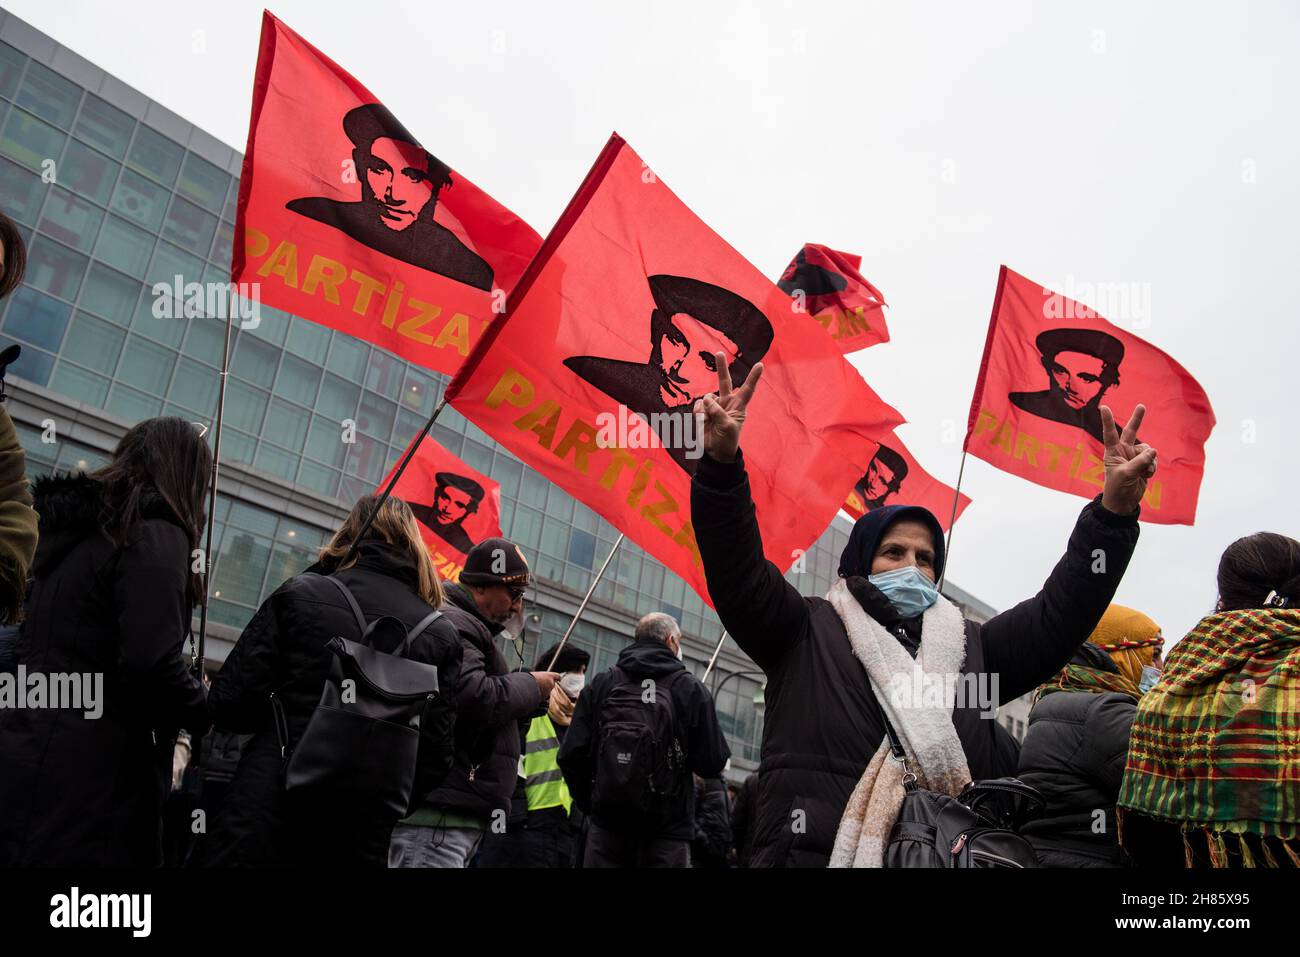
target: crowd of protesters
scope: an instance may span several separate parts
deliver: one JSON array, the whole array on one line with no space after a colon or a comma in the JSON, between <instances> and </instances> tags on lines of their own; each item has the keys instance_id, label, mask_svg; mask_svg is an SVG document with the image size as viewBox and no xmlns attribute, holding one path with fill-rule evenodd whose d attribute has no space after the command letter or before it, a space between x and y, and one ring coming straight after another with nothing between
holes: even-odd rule
<instances>
[{"instance_id":1,"label":"crowd of protesters","mask_svg":"<svg viewBox=\"0 0 1300 957\"><path fill-rule=\"evenodd\" d=\"M256 612L210 684L196 676L185 648L195 607L204 600L201 530L213 459L200 430L178 418L153 418L130 428L103 469L28 482L13 424L0 405L0 615L18 627L0 670L104 675L101 715L60 708L0 708L0 866L339 866L416 868L881 866L890 862L904 800L919 789L957 800L974 781L1018 782L1035 790L1036 813L1002 821L1045 867L1300 867L1300 708L1300 541L1263 532L1232 542L1219 560L1217 607L1165 656L1158 624L1112 602L1138 541L1139 506L1158 454L1138 439L1142 407L1122 429L1104 408L1105 478L1101 494L1082 509L1060 559L1037 594L982 624L968 620L939 590L946 557L940 522L919 506L878 507L857 520L827 596L801 596L764 554L739 439L762 365L735 389L719 354L717 392L700 401L706 447L692 481L691 515L711 596L725 629L767 676L760 769L743 779L728 775L729 751L709 691L683 662L680 623L659 611L642 616L614 666L591 675L589 653L572 644L545 649L528 670L510 668L499 638L522 614L532 570L518 545L497 537L474 546L456 583L440 582L408 504L363 496L309 569L281 584ZM0 216L0 296L22 279L22 236ZM991 708L1033 691L1035 699L1023 745L992 718ZM166 813L169 794L190 788L207 826L176 837L195 815ZM899 679L916 675L954 689L935 700L904 700ZM960 688L996 688L993 702L961 696ZM378 727L401 704L404 725Z\"/></svg>"}]
</instances>

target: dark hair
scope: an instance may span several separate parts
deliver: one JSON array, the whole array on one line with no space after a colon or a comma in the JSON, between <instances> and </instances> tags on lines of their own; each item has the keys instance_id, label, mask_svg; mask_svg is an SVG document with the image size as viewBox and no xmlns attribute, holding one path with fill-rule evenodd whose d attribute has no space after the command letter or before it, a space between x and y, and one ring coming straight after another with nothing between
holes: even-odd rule
<instances>
[{"instance_id":1,"label":"dark hair","mask_svg":"<svg viewBox=\"0 0 1300 957\"><path fill-rule=\"evenodd\" d=\"M1273 604L1284 598L1286 608L1300 607L1300 542L1278 533L1261 532L1236 540L1223 552L1218 568L1217 578L1221 611L1264 608L1270 596L1275 594Z\"/></svg>"},{"instance_id":2,"label":"dark hair","mask_svg":"<svg viewBox=\"0 0 1300 957\"><path fill-rule=\"evenodd\" d=\"M177 417L158 417L139 422L123 436L106 466L90 474L101 486L101 525L116 546L124 547L133 528L150 505L160 499L186 534L191 550L199 548L204 520L204 499L211 471L212 453L191 422ZM203 573L193 573L190 584L190 602L197 604L204 598Z\"/></svg>"},{"instance_id":3,"label":"dark hair","mask_svg":"<svg viewBox=\"0 0 1300 957\"><path fill-rule=\"evenodd\" d=\"M1124 345L1118 338L1097 330L1059 328L1045 331L1036 337L1035 343L1040 353L1044 367L1050 375L1058 353L1064 351L1082 353L1100 359L1103 363L1103 368L1098 378L1104 388L1119 385L1119 366L1125 354Z\"/></svg>"},{"instance_id":4,"label":"dark hair","mask_svg":"<svg viewBox=\"0 0 1300 957\"><path fill-rule=\"evenodd\" d=\"M800 251L777 283L778 288L789 295L793 296L800 291L807 297L823 296L844 290L848 285L845 277L820 265L807 263L806 247Z\"/></svg>"},{"instance_id":5,"label":"dark hair","mask_svg":"<svg viewBox=\"0 0 1300 957\"><path fill-rule=\"evenodd\" d=\"M0 299L7 297L22 282L27 261L26 246L21 233L15 222L0 211L0 245L3 245L4 261L0 277Z\"/></svg>"},{"instance_id":6,"label":"dark hair","mask_svg":"<svg viewBox=\"0 0 1300 957\"><path fill-rule=\"evenodd\" d=\"M906 459L898 452L883 445L879 445L872 461L877 462L890 469L892 476L888 486L893 492L897 492L909 470ZM868 468L868 473L864 474L861 484L865 490L870 470L870 462Z\"/></svg>"},{"instance_id":7,"label":"dark hair","mask_svg":"<svg viewBox=\"0 0 1300 957\"><path fill-rule=\"evenodd\" d=\"M555 664L555 671L563 673L575 671L589 664L591 655L583 649L575 646L571 641L565 644ZM557 643L540 654L535 661L533 670L538 671L548 670L552 659L559 645Z\"/></svg>"},{"instance_id":8,"label":"dark hair","mask_svg":"<svg viewBox=\"0 0 1300 957\"><path fill-rule=\"evenodd\" d=\"M774 330L766 315L751 303L730 290L695 279L662 274L648 277L651 294L656 307L651 313L652 360L661 364L661 338L668 337L672 342L680 341L681 334L672 323L672 315L683 313L719 331L736 343L739 351L728 367L735 383L743 382L752 366L763 359L774 338Z\"/></svg>"},{"instance_id":9,"label":"dark hair","mask_svg":"<svg viewBox=\"0 0 1300 957\"><path fill-rule=\"evenodd\" d=\"M435 476L435 483L438 488L449 486L457 489L471 496L472 501L467 505L470 512L475 511L485 495L485 491L481 484L474 480L467 477L448 472L438 472Z\"/></svg>"},{"instance_id":10,"label":"dark hair","mask_svg":"<svg viewBox=\"0 0 1300 957\"><path fill-rule=\"evenodd\" d=\"M411 144L421 150L425 158L426 173L433 188L435 199L443 188L449 188L453 183L450 167L425 150L388 109L380 104L367 104L353 109L344 116L343 123L344 132L357 150L364 156L373 156L371 149L376 139L387 138Z\"/></svg>"}]
</instances>

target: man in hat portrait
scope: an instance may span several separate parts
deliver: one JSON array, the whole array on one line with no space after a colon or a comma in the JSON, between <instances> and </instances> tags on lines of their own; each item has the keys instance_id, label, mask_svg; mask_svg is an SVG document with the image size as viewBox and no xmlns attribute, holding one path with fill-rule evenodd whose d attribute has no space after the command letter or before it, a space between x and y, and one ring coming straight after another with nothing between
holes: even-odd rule
<instances>
[{"instance_id":1,"label":"man in hat portrait","mask_svg":"<svg viewBox=\"0 0 1300 957\"><path fill-rule=\"evenodd\" d=\"M490 266L446 227L434 220L439 193L453 185L450 168L423 149L387 109L379 104L368 104L349 111L343 118L343 130L353 145L352 156L361 190L360 201L343 201L321 197L298 198L285 205L289 210L338 229L359 242L383 254L483 290L492 289L493 272Z\"/></svg>"},{"instance_id":2,"label":"man in hat portrait","mask_svg":"<svg viewBox=\"0 0 1300 957\"><path fill-rule=\"evenodd\" d=\"M656 426L665 449L684 470L693 474L696 459L689 456L681 443L670 438L693 434L686 422L673 422L674 417L692 417L695 402L717 387L716 352L725 353L733 381L744 381L751 367L764 357L775 334L767 317L754 305L733 292L699 280L669 275L657 275L647 278L654 305L650 319L650 352L645 362L590 356L566 358L564 365L587 382Z\"/></svg>"},{"instance_id":3,"label":"man in hat portrait","mask_svg":"<svg viewBox=\"0 0 1300 957\"><path fill-rule=\"evenodd\" d=\"M855 490L863 500L865 507L868 511L885 505L888 498L898 492L909 470L908 463L900 453L883 445L879 445L876 453L868 465L867 471L855 486Z\"/></svg>"},{"instance_id":4,"label":"man in hat portrait","mask_svg":"<svg viewBox=\"0 0 1300 957\"><path fill-rule=\"evenodd\" d=\"M482 485L473 479L448 472L438 472L435 476L436 483L434 501L432 505L409 503L414 516L419 522L462 554L468 554L475 544L463 527L464 520L476 513L485 493Z\"/></svg>"},{"instance_id":5,"label":"man in hat portrait","mask_svg":"<svg viewBox=\"0 0 1300 957\"><path fill-rule=\"evenodd\" d=\"M1124 355L1123 343L1107 333L1095 330L1061 328L1046 331L1037 336L1035 342L1048 378L1048 388L1042 391L1010 393L1009 398L1014 405L1034 415L1082 429L1099 441L1103 441L1100 406L1104 393L1119 383L1119 367Z\"/></svg>"}]
</instances>

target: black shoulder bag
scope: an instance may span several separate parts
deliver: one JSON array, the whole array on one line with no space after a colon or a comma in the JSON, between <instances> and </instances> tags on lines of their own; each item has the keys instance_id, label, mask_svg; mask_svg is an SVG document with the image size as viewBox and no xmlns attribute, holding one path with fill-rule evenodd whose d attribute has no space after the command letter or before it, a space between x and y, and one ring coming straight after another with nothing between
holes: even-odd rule
<instances>
[{"instance_id":1,"label":"black shoulder bag","mask_svg":"<svg viewBox=\"0 0 1300 957\"><path fill-rule=\"evenodd\" d=\"M884 852L883 866L889 868L1035 868L1039 866L1034 849L1015 829L1039 813L1046 804L1040 792L1014 778L1002 778L969 783L956 798L917 786L917 777L908 766L905 752L882 706L881 711L890 745L891 755L903 765L905 796Z\"/></svg>"}]
</instances>

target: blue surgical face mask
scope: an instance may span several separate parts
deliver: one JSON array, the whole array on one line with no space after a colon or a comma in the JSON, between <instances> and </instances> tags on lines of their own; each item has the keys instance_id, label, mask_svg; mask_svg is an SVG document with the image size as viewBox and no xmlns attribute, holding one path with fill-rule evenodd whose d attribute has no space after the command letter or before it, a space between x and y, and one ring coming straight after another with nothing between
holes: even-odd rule
<instances>
[{"instance_id":1,"label":"blue surgical face mask","mask_svg":"<svg viewBox=\"0 0 1300 957\"><path fill-rule=\"evenodd\" d=\"M939 593L933 582L914 565L879 574L868 576L868 580L880 590L905 620L921 614L938 601Z\"/></svg>"},{"instance_id":2,"label":"blue surgical face mask","mask_svg":"<svg viewBox=\"0 0 1300 957\"><path fill-rule=\"evenodd\" d=\"M1139 690L1144 693L1156 684L1161 674L1160 670L1150 665L1143 667L1139 683Z\"/></svg>"}]
</instances>

